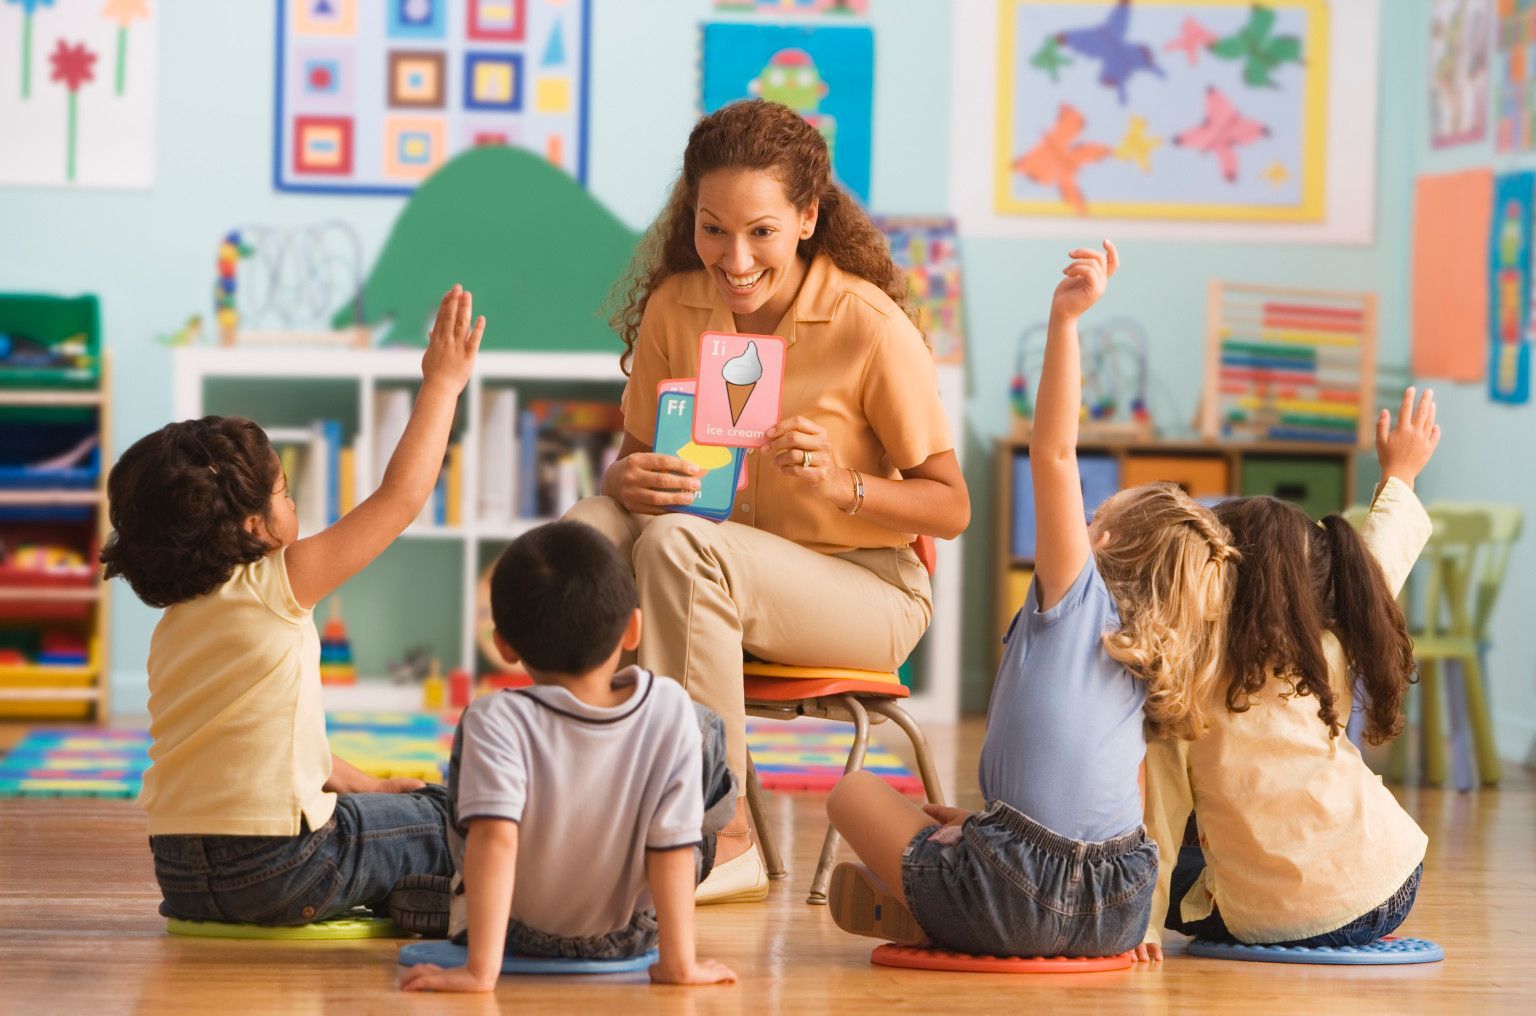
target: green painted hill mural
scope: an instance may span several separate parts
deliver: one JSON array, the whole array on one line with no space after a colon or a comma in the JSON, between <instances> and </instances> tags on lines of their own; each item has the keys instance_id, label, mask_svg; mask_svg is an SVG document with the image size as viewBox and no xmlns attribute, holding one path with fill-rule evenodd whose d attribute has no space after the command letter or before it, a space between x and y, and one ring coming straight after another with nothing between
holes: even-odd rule
<instances>
[{"instance_id":1,"label":"green painted hill mural","mask_svg":"<svg viewBox=\"0 0 1536 1016\"><path fill-rule=\"evenodd\" d=\"M511 147L484 147L465 152L441 167L409 198L364 285L360 302L363 324L391 323L383 343L425 346L427 327L444 291L458 281L474 293L476 313L488 318L483 348L504 350L621 351L621 345L606 323L604 309L612 288L625 269L640 238L565 173L532 153ZM333 315L334 328L353 324L354 304L350 301Z\"/></svg>"}]
</instances>

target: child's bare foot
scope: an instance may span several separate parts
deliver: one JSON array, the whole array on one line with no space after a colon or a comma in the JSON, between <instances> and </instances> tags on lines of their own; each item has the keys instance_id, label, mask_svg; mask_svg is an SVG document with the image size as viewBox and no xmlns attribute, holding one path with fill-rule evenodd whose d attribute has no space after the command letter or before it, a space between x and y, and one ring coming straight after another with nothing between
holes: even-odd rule
<instances>
[{"instance_id":1,"label":"child's bare foot","mask_svg":"<svg viewBox=\"0 0 1536 1016\"><path fill-rule=\"evenodd\" d=\"M903 945L926 945L927 937L899 895L893 894L884 883L862 864L845 862L838 865L832 874L829 897L830 910L838 927L853 934L882 939Z\"/></svg>"}]
</instances>

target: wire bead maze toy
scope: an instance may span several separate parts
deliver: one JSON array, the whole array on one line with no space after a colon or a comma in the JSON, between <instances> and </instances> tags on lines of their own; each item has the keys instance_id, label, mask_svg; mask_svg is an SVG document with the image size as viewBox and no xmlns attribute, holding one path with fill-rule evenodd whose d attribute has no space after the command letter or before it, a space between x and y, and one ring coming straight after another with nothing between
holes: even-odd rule
<instances>
[{"instance_id":1,"label":"wire bead maze toy","mask_svg":"<svg viewBox=\"0 0 1536 1016\"><path fill-rule=\"evenodd\" d=\"M1121 436L1145 439L1153 436L1153 424L1146 399L1150 379L1147 335L1140 325L1132 319L1121 317L1081 329L1079 336L1082 364L1082 433L1098 437ZM1017 437L1027 438L1034 411L1031 386L1043 365L1047 325L1042 322L1029 327L1020 337L1009 395Z\"/></svg>"},{"instance_id":2,"label":"wire bead maze toy","mask_svg":"<svg viewBox=\"0 0 1536 1016\"><path fill-rule=\"evenodd\" d=\"M215 319L222 346L254 344L369 346L370 332L360 325L334 332L326 324L336 306L352 301L354 322L361 322L362 264L361 243L351 227L336 220L315 225L294 227L247 225L228 231L218 244L214 290Z\"/></svg>"}]
</instances>

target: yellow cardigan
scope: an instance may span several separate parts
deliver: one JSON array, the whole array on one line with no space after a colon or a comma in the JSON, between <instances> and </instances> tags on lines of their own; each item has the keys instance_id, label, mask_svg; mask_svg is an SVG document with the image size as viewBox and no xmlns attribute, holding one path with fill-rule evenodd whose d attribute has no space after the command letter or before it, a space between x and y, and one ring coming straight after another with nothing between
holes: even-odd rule
<instances>
[{"instance_id":1,"label":"yellow cardigan","mask_svg":"<svg viewBox=\"0 0 1536 1016\"><path fill-rule=\"evenodd\" d=\"M1213 709L1208 731L1196 741L1159 740L1148 744L1145 822L1160 851L1158 888L1145 941L1160 943L1172 875L1189 811L1195 810L1207 868L1179 904L1184 920L1201 920L1217 906L1229 931L1240 940L1254 944L1296 940L1336 930L1388 900L1424 859L1428 839L1345 738L1333 738L1318 716L1315 698L1291 696L1288 683L1272 678L1244 713ZM1395 594L1400 590L1431 532L1431 521L1409 486L1391 478L1380 488L1361 533ZM1351 696L1344 653L1330 633L1322 644L1341 715L1347 715Z\"/></svg>"}]
</instances>

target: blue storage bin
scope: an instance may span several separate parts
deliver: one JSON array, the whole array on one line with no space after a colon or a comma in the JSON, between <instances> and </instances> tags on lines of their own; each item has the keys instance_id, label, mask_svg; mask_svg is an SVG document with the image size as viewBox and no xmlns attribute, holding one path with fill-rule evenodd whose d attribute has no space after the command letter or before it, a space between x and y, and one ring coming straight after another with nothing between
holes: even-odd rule
<instances>
[{"instance_id":1,"label":"blue storage bin","mask_svg":"<svg viewBox=\"0 0 1536 1016\"><path fill-rule=\"evenodd\" d=\"M1025 451L1013 455L1013 509L1011 551L1014 558L1033 560L1036 550L1036 518L1029 458ZM1078 464L1083 493L1085 518L1090 521L1101 504L1120 490L1120 473L1118 461L1110 455L1087 454L1079 456Z\"/></svg>"},{"instance_id":2,"label":"blue storage bin","mask_svg":"<svg viewBox=\"0 0 1536 1016\"><path fill-rule=\"evenodd\" d=\"M90 447L64 465L53 468L39 468L39 464L67 456L98 435L95 422L13 422L0 423L0 489L91 489L96 485L101 466L99 444Z\"/></svg>"}]
</instances>

